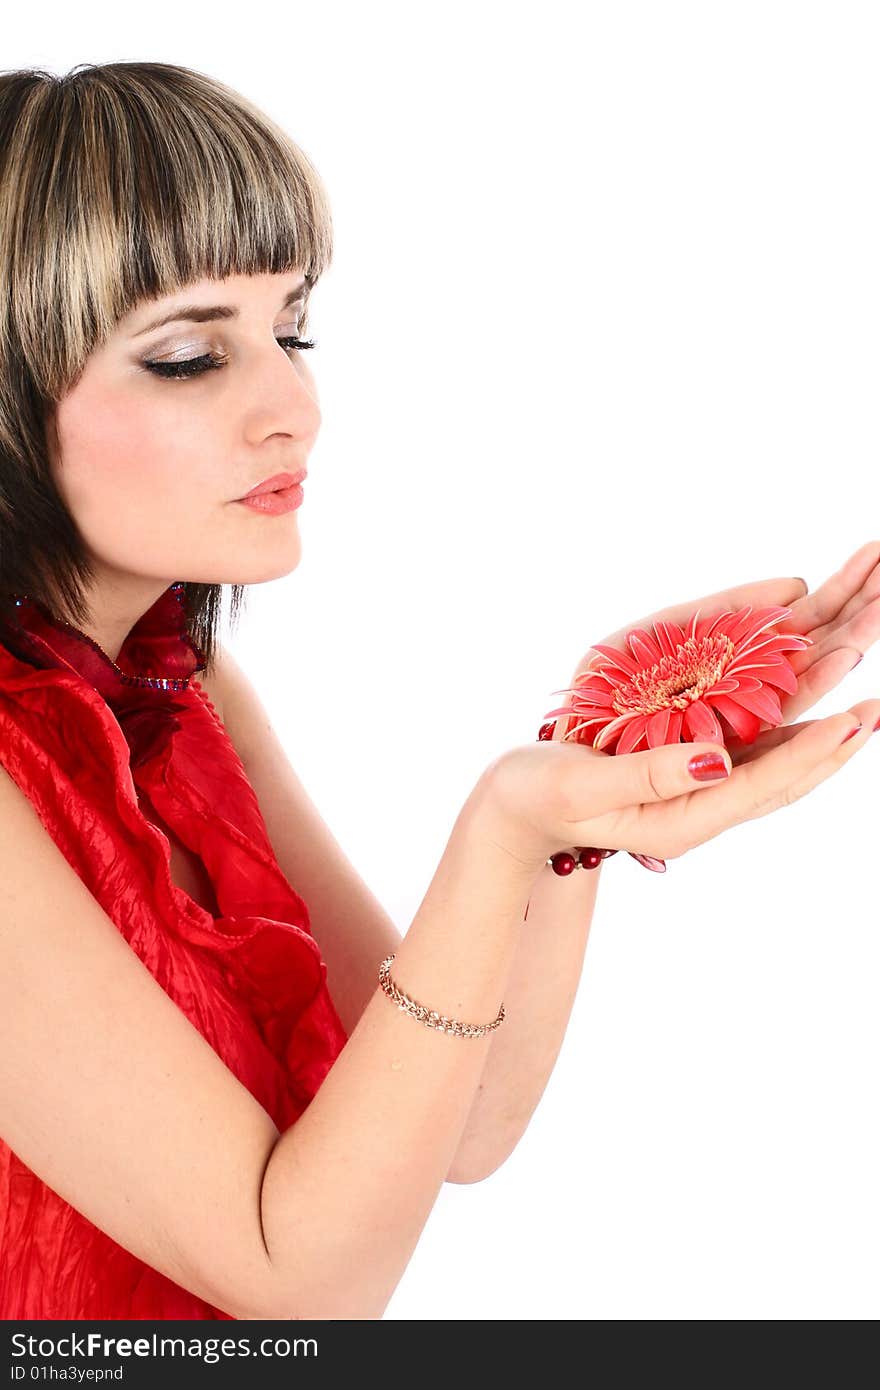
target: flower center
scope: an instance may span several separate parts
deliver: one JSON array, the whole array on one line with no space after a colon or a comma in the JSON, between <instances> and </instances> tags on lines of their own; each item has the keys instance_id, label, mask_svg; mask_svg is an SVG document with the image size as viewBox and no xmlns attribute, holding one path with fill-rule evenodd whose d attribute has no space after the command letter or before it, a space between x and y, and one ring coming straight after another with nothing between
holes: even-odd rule
<instances>
[{"instance_id":1,"label":"flower center","mask_svg":"<svg viewBox=\"0 0 880 1390\"><path fill-rule=\"evenodd\" d=\"M639 671L626 683L613 691L612 706L617 715L637 713L651 714L667 708L684 710L688 704L700 699L723 675L734 653L734 643L728 636L721 634L700 639L688 638L671 657L663 656L657 664Z\"/></svg>"}]
</instances>

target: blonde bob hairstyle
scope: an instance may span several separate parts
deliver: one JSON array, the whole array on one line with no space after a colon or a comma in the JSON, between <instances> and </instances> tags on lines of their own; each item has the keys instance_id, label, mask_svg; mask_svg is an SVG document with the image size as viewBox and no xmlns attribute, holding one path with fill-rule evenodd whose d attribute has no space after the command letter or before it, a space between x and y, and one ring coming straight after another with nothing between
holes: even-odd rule
<instances>
[{"instance_id":1,"label":"blonde bob hairstyle","mask_svg":"<svg viewBox=\"0 0 880 1390\"><path fill-rule=\"evenodd\" d=\"M62 78L37 68L0 72L0 597L23 593L42 602L54 616L81 627L91 620L86 594L95 577L86 546L51 477L46 431L57 403L76 383L92 350L103 343L119 320L143 301L174 293L195 280L241 274L302 272L310 289L332 260L332 219L325 189L313 165L280 127L234 90L198 71L161 62L78 65ZM210 670L221 616L222 584L185 583L189 635L205 652ZM235 624L246 586L232 584L230 618Z\"/></svg>"}]
</instances>

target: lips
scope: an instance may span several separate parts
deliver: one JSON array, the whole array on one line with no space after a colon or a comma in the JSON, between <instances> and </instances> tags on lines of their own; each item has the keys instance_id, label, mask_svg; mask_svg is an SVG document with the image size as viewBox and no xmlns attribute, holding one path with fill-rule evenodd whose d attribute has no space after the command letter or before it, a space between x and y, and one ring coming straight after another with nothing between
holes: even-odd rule
<instances>
[{"instance_id":1,"label":"lips","mask_svg":"<svg viewBox=\"0 0 880 1390\"><path fill-rule=\"evenodd\" d=\"M242 496L252 497L289 488L302 483L307 475L307 469L302 469L295 473L283 472L275 475L258 484Z\"/></svg>"}]
</instances>

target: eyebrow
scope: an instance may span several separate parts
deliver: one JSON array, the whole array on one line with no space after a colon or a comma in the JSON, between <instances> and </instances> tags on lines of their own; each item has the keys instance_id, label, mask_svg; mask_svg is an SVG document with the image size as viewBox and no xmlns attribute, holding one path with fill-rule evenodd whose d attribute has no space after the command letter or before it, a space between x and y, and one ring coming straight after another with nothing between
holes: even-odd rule
<instances>
[{"instance_id":1,"label":"eyebrow","mask_svg":"<svg viewBox=\"0 0 880 1390\"><path fill-rule=\"evenodd\" d=\"M239 314L238 306L231 305L189 305L184 304L174 306L131 336L135 338L173 322L186 321L198 323L237 318ZM311 286L304 280L297 288L287 294L280 307L284 309L307 298Z\"/></svg>"}]
</instances>

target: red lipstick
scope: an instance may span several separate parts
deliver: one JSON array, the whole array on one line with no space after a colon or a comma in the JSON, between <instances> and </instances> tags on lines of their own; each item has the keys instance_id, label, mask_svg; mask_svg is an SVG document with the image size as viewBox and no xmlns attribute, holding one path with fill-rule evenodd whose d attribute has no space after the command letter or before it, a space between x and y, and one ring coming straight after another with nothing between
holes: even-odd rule
<instances>
[{"instance_id":1,"label":"red lipstick","mask_svg":"<svg viewBox=\"0 0 880 1390\"><path fill-rule=\"evenodd\" d=\"M258 484L242 497L236 500L252 509L262 511L269 514L280 514L297 508L305 498L301 484L307 475L307 469L301 469L296 474L287 472L277 474Z\"/></svg>"}]
</instances>

